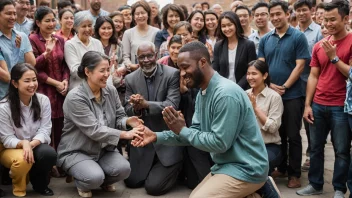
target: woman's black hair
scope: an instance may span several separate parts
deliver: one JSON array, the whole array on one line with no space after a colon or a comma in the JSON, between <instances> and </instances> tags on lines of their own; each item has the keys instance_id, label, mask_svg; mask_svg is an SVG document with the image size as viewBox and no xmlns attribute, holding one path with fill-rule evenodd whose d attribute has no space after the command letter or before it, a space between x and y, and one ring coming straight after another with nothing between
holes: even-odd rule
<instances>
[{"instance_id":1,"label":"woman's black hair","mask_svg":"<svg viewBox=\"0 0 352 198\"><path fill-rule=\"evenodd\" d=\"M10 0L1 0L0 3L0 12L4 10L2 9L6 8L4 7L8 5L13 5L15 8L16 5L14 1Z\"/></svg>"},{"instance_id":2,"label":"woman's black hair","mask_svg":"<svg viewBox=\"0 0 352 198\"><path fill-rule=\"evenodd\" d=\"M73 14L73 17L75 15L73 11L70 9L64 9L60 10L60 11L58 15L59 16L59 20L60 22L63 16L66 12L69 12ZM76 32L73 27L71 30L72 35L75 35L76 33Z\"/></svg>"},{"instance_id":3,"label":"woman's black hair","mask_svg":"<svg viewBox=\"0 0 352 198\"><path fill-rule=\"evenodd\" d=\"M255 67L263 76L266 72L268 74L267 78L264 81L264 83L268 86L270 86L270 81L269 68L266 62L259 60L255 60L251 61L248 65L248 67L254 66L252 67Z\"/></svg>"},{"instance_id":4,"label":"woman's black hair","mask_svg":"<svg viewBox=\"0 0 352 198\"><path fill-rule=\"evenodd\" d=\"M123 28L122 28L120 32L116 32L116 34L117 38L122 38L124 33L126 30L126 28L123 15L120 11L114 11L116 12L112 12L109 16L111 19L112 21L114 17L118 16L122 17ZM116 31L116 29L114 30Z\"/></svg>"},{"instance_id":5,"label":"woman's black hair","mask_svg":"<svg viewBox=\"0 0 352 198\"><path fill-rule=\"evenodd\" d=\"M94 28L94 33L95 31L94 37L99 40L101 39L101 36L99 34L99 30L102 25L106 22L107 22L111 25L113 33L109 40L109 44L116 44L118 43L117 39L115 35L116 35L116 30L113 22L111 18L107 16L101 16L97 18Z\"/></svg>"},{"instance_id":6,"label":"woman's black hair","mask_svg":"<svg viewBox=\"0 0 352 198\"><path fill-rule=\"evenodd\" d=\"M21 128L22 127L21 120L23 117L21 109L21 103L19 95L18 90L13 84L13 82L18 82L22 77L24 73L30 70L34 71L37 76L37 72L34 67L27 63L19 63L21 64L17 64L12 68L11 73L11 80L9 84L9 89L7 95L3 98L1 99L8 99L4 102L9 102L11 112L11 116L13 120L14 124L17 128ZM32 104L30 108L33 114L33 120L34 122L40 119L41 113L41 108L37 97L35 93L30 100Z\"/></svg>"},{"instance_id":7,"label":"woman's black hair","mask_svg":"<svg viewBox=\"0 0 352 198\"><path fill-rule=\"evenodd\" d=\"M202 29L199 31L197 37L198 35L198 40L204 44L206 43L205 28L205 17L202 11L198 10L195 10L194 12L193 10L187 19L187 22L191 23L191 21L195 14L199 13L200 14L203 16L204 25Z\"/></svg>"},{"instance_id":8,"label":"woman's black hair","mask_svg":"<svg viewBox=\"0 0 352 198\"><path fill-rule=\"evenodd\" d=\"M177 43L182 45L182 37L179 35L176 35L172 36L168 43L168 47L170 47L173 43Z\"/></svg>"},{"instance_id":9,"label":"woman's black hair","mask_svg":"<svg viewBox=\"0 0 352 198\"><path fill-rule=\"evenodd\" d=\"M241 39L245 38L244 33L244 31L240 23L239 17L233 12L231 11L227 11L223 13L222 13L219 18L218 23L217 32L218 38L223 39L227 39L227 38L224 34L221 29L221 20L225 18L229 20L235 25L236 35L238 39L243 38Z\"/></svg>"},{"instance_id":10,"label":"woman's black hair","mask_svg":"<svg viewBox=\"0 0 352 198\"><path fill-rule=\"evenodd\" d=\"M180 21L184 21L185 19L183 11L181 7L175 4L169 4L165 6L162 10L162 22L163 20L164 29L168 29L170 27L167 21L167 17L169 10L171 10L178 13L179 17L180 17Z\"/></svg>"},{"instance_id":11,"label":"woman's black hair","mask_svg":"<svg viewBox=\"0 0 352 198\"><path fill-rule=\"evenodd\" d=\"M87 51L82 58L82 60L80 65L78 68L77 74L80 78L85 79L87 78L87 76L85 72L85 68L87 68L89 71L93 71L98 64L103 60L108 60L110 63L109 57L104 54L100 52L94 51Z\"/></svg>"},{"instance_id":12,"label":"woman's black hair","mask_svg":"<svg viewBox=\"0 0 352 198\"><path fill-rule=\"evenodd\" d=\"M204 11L204 18L206 18L206 15L214 15L216 18L217 21L219 18L217 14L212 10L206 10L208 11ZM205 23L205 31L207 36L208 34L208 32L206 31L208 31L206 27L206 20Z\"/></svg>"},{"instance_id":13,"label":"woman's black hair","mask_svg":"<svg viewBox=\"0 0 352 198\"><path fill-rule=\"evenodd\" d=\"M56 19L56 15L52 9L46 6L41 6L37 8L34 15L34 20L33 24L32 29L34 32L38 33L40 29L37 24L36 21L37 21L41 22L43 19L47 14L51 14L52 13Z\"/></svg>"}]
</instances>

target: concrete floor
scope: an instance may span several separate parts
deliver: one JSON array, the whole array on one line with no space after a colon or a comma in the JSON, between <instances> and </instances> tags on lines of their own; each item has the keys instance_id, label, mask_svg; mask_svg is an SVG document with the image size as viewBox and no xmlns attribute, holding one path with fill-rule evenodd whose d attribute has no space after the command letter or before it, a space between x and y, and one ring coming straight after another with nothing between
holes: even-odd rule
<instances>
[{"instance_id":1,"label":"concrete floor","mask_svg":"<svg viewBox=\"0 0 352 198\"><path fill-rule=\"evenodd\" d=\"M334 192L332 184L333 167L334 161L334 157L333 148L329 137L328 142L325 149L325 170L324 177L325 181L324 190L324 194L316 196L308 196L307 198L311 197L314 198L330 198L334 196ZM99 189L93 190L93 197L102 197L106 198L110 197L127 198L148 198L153 197L146 194L145 190L143 188L137 189L132 189L126 188L123 182L116 183L117 191L113 193L104 192ZM59 198L78 198L79 196L73 183L67 184L65 183L65 179L59 179L53 178L50 184L50 188L54 191L55 195L52 197ZM189 196L192 191L182 185L178 185L165 195L158 197L161 198L184 198ZM287 182L287 178L282 178L276 180L277 185L281 192L284 198L294 198L301 197L295 194L297 189L290 189L286 187ZM33 198L42 197L31 190L31 185L28 185L27 197ZM12 197L12 190L11 186L1 186L2 189L5 190L7 197ZM307 172L302 172L301 182L303 187L308 184L307 176ZM304 152L307 146L307 140L304 129L302 129L301 134L303 142ZM305 159L305 153L302 153L303 157L303 162ZM348 198L349 192L344 196Z\"/></svg>"}]
</instances>

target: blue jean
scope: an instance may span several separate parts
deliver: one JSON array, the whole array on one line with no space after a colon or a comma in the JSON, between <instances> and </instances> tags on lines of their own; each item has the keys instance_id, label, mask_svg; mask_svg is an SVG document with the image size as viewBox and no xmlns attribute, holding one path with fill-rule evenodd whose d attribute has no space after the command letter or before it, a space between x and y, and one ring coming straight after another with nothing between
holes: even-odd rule
<instances>
[{"instance_id":1,"label":"blue jean","mask_svg":"<svg viewBox=\"0 0 352 198\"><path fill-rule=\"evenodd\" d=\"M281 162L282 158L281 151L281 145L275 144L269 143L271 144L265 144L268 155L269 165L269 177L271 174L274 170Z\"/></svg>"},{"instance_id":2,"label":"blue jean","mask_svg":"<svg viewBox=\"0 0 352 198\"><path fill-rule=\"evenodd\" d=\"M350 198L352 198L352 160L351 160L349 168L348 176L347 185L350 192ZM350 138L352 139L352 115L348 114L348 118L350 129L350 136L351 134Z\"/></svg>"},{"instance_id":3,"label":"blue jean","mask_svg":"<svg viewBox=\"0 0 352 198\"><path fill-rule=\"evenodd\" d=\"M335 156L333 179L332 183L335 191L339 190L346 193L347 172L348 172L350 161L350 149L351 145L350 136L350 130L348 122L348 117L344 110L343 106L326 106L317 104L313 102L312 107L314 119L313 124L310 124L310 140L311 142L310 165L308 176L310 184L317 190L322 190L324 183L323 175L324 173L324 151L325 143L330 129Z\"/></svg>"}]
</instances>

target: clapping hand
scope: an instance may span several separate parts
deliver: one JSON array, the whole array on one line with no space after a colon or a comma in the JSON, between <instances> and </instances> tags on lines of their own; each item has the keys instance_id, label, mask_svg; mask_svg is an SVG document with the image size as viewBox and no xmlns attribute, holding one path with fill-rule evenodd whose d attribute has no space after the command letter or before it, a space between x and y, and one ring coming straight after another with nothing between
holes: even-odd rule
<instances>
[{"instance_id":1,"label":"clapping hand","mask_svg":"<svg viewBox=\"0 0 352 198\"><path fill-rule=\"evenodd\" d=\"M256 101L256 97L253 93L249 93L247 94L251 102L253 109L256 109L257 105Z\"/></svg>"},{"instance_id":2,"label":"clapping hand","mask_svg":"<svg viewBox=\"0 0 352 198\"><path fill-rule=\"evenodd\" d=\"M20 35L16 34L15 44L17 48L20 48L22 39Z\"/></svg>"},{"instance_id":3,"label":"clapping hand","mask_svg":"<svg viewBox=\"0 0 352 198\"><path fill-rule=\"evenodd\" d=\"M167 107L166 106L162 112L163 118L169 129L178 135L181 132L182 128L186 126L184 115L179 111L177 111L171 106Z\"/></svg>"}]
</instances>

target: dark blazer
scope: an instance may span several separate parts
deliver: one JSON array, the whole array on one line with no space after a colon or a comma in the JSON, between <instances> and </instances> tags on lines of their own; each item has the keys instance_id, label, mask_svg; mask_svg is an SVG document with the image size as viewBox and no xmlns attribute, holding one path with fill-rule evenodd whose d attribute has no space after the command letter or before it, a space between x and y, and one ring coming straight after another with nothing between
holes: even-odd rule
<instances>
[{"instance_id":1,"label":"dark blazer","mask_svg":"<svg viewBox=\"0 0 352 198\"><path fill-rule=\"evenodd\" d=\"M249 62L257 59L255 44L251 41L247 39L239 39L237 49L235 61L235 75L237 84L245 90L249 88L248 83L246 79L246 75ZM214 51L214 58L212 63L212 67L223 77L227 78L229 77L229 73L228 40L224 39L219 41L215 44Z\"/></svg>"},{"instance_id":2,"label":"dark blazer","mask_svg":"<svg viewBox=\"0 0 352 198\"><path fill-rule=\"evenodd\" d=\"M153 101L148 101L149 105L149 109L143 112L141 119L143 119L145 125L155 132L160 132L164 130L169 130L164 120L163 121L162 110L168 106L172 106L176 109L178 109L180 101L179 80L179 72L177 69L167 66L157 64L157 70L155 75L154 84L155 93L154 94ZM172 146L168 146L157 144L150 144L143 148L138 148L131 146L130 151L130 159L131 170L130 179L134 181L133 183L137 183L139 181L144 181L147 177L150 170L153 164L153 160L156 153L161 163L165 166L170 166L182 161L183 159L183 147ZM132 94L141 94L146 99L148 99L147 85L146 82L145 77L141 69L139 69L126 76L125 80L126 88L126 100L127 102ZM129 103L125 103L125 110L128 116L135 116L133 108Z\"/></svg>"}]
</instances>

